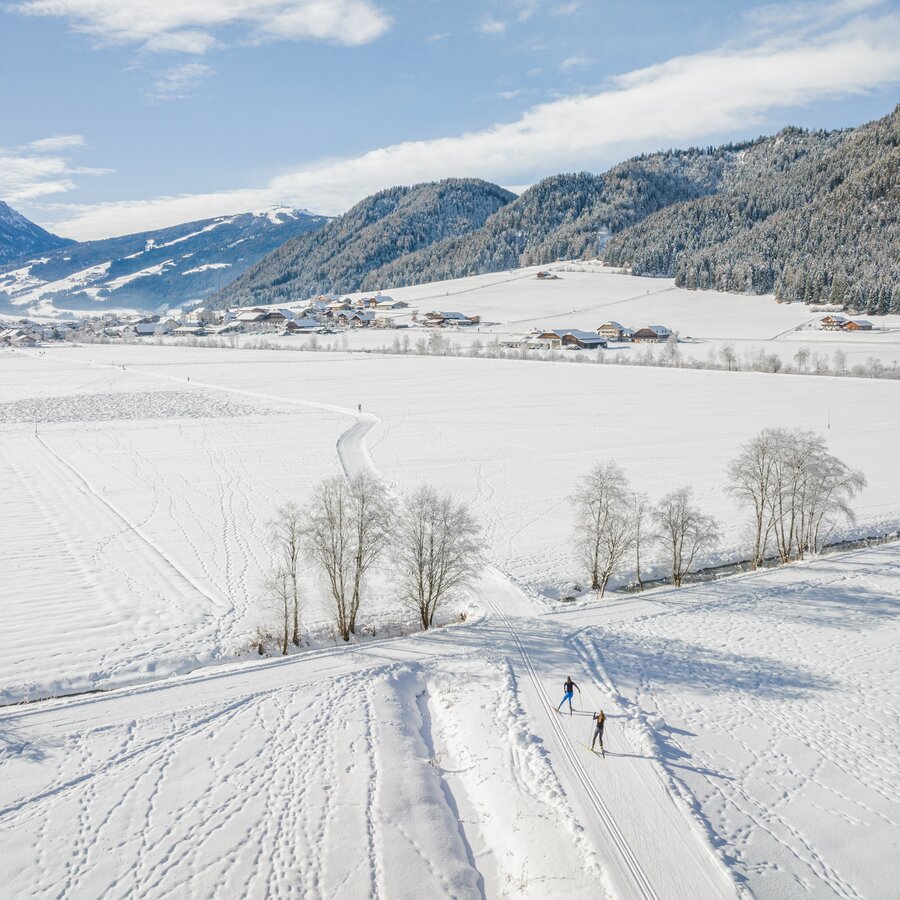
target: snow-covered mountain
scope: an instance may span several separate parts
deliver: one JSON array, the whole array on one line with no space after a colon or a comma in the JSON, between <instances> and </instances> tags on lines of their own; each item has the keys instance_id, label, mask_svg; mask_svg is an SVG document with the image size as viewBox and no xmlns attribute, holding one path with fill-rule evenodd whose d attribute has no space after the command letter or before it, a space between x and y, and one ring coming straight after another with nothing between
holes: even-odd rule
<instances>
[{"instance_id":1,"label":"snow-covered mountain","mask_svg":"<svg viewBox=\"0 0 900 900\"><path fill-rule=\"evenodd\" d=\"M73 244L71 240L54 235L29 220L13 209L5 201L0 201L0 266Z\"/></svg>"},{"instance_id":2,"label":"snow-covered mountain","mask_svg":"<svg viewBox=\"0 0 900 900\"><path fill-rule=\"evenodd\" d=\"M0 270L0 310L49 314L55 311L96 311L126 308L149 311L195 304L224 287L267 254L290 239L323 226L328 218L300 210L281 207L193 222L159 230L101 240L70 244Z\"/></svg>"}]
</instances>

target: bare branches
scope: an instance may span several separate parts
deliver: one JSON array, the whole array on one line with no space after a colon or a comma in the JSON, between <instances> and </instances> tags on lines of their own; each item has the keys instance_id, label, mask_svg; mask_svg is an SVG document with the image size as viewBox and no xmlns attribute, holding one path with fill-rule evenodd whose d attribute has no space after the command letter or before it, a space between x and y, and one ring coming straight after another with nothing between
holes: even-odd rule
<instances>
[{"instance_id":1,"label":"bare branches","mask_svg":"<svg viewBox=\"0 0 900 900\"><path fill-rule=\"evenodd\" d=\"M480 540L481 530L465 505L454 502L449 494L439 494L431 487L423 486L406 499L398 518L393 553L395 577L401 600L417 611L423 630L432 626L436 610L461 589L472 585L482 565Z\"/></svg>"},{"instance_id":2,"label":"bare branches","mask_svg":"<svg viewBox=\"0 0 900 900\"><path fill-rule=\"evenodd\" d=\"M752 509L754 541L753 562L758 567L772 544L781 562L804 558L805 553L818 553L841 520L854 521L850 502L866 484L863 474L851 470L840 460L828 453L824 440L813 432L782 429L766 429L742 447L740 455L730 464L728 493Z\"/></svg>"},{"instance_id":3,"label":"bare branches","mask_svg":"<svg viewBox=\"0 0 900 900\"><path fill-rule=\"evenodd\" d=\"M269 523L270 542L276 562L276 572L282 573L287 580L290 588L291 622L291 642L295 647L300 645L300 628L299 567L306 517L301 508L295 502L288 502L278 508L275 518Z\"/></svg>"},{"instance_id":4,"label":"bare branches","mask_svg":"<svg viewBox=\"0 0 900 900\"><path fill-rule=\"evenodd\" d=\"M305 545L310 556L325 577L334 606L335 621L342 638L346 641L355 633L357 617L362 598L366 575L378 560L386 547L392 524L392 516L382 482L371 475L364 473L349 480L338 477L322 482L316 490L310 509L308 525L305 532Z\"/></svg>"},{"instance_id":5,"label":"bare branches","mask_svg":"<svg viewBox=\"0 0 900 900\"><path fill-rule=\"evenodd\" d=\"M692 489L684 487L667 494L651 514L656 527L655 538L670 559L672 580L675 586L681 586L684 575L689 571L697 555L715 545L718 540L718 524L714 518L705 514L691 502Z\"/></svg>"},{"instance_id":6,"label":"bare branches","mask_svg":"<svg viewBox=\"0 0 900 900\"><path fill-rule=\"evenodd\" d=\"M572 498L576 511L575 541L579 557L591 576L591 588L602 597L612 575L620 569L626 556L635 547L636 529L630 486L622 470L612 461L594 467Z\"/></svg>"}]
</instances>

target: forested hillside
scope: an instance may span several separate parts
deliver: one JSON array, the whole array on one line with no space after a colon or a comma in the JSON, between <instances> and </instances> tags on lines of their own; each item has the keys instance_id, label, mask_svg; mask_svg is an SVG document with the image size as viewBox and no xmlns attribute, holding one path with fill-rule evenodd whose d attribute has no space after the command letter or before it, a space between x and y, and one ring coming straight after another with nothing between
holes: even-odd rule
<instances>
[{"instance_id":1,"label":"forested hillside","mask_svg":"<svg viewBox=\"0 0 900 900\"><path fill-rule=\"evenodd\" d=\"M773 292L786 301L816 302L826 300L872 314L900 311L900 106L891 115L856 129L827 133L789 129L748 149L727 173L717 194L663 209L608 241L602 256L611 264L632 266L635 273L674 276L678 286L755 293Z\"/></svg>"},{"instance_id":2,"label":"forested hillside","mask_svg":"<svg viewBox=\"0 0 900 900\"><path fill-rule=\"evenodd\" d=\"M211 305L221 306L280 302L320 293L353 291L362 287L369 274L392 260L449 237L462 235L481 227L489 216L513 199L515 195L495 185L476 179L448 179L440 182L392 188L370 196L317 232L292 240L265 258L211 301Z\"/></svg>"}]
</instances>

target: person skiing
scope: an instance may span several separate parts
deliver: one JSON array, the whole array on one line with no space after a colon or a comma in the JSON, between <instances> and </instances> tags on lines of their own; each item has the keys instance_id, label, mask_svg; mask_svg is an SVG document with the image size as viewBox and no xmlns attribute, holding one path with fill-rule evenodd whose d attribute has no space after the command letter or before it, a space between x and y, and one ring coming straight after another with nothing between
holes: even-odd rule
<instances>
[{"instance_id":1,"label":"person skiing","mask_svg":"<svg viewBox=\"0 0 900 900\"><path fill-rule=\"evenodd\" d=\"M574 681L568 676L564 684L564 696L557 708L557 711L560 711L563 704L568 701L570 713L572 716L572 702L574 690L578 690L580 696L580 689Z\"/></svg>"},{"instance_id":2,"label":"person skiing","mask_svg":"<svg viewBox=\"0 0 900 900\"><path fill-rule=\"evenodd\" d=\"M361 413L362 407L360 402L358 405L358 413Z\"/></svg>"},{"instance_id":3,"label":"person skiing","mask_svg":"<svg viewBox=\"0 0 900 900\"><path fill-rule=\"evenodd\" d=\"M591 748L593 752L596 742L599 740L601 754L605 754L603 742L603 735L605 720L606 719L604 711L601 709L599 713L595 713L592 718L595 724Z\"/></svg>"}]
</instances>

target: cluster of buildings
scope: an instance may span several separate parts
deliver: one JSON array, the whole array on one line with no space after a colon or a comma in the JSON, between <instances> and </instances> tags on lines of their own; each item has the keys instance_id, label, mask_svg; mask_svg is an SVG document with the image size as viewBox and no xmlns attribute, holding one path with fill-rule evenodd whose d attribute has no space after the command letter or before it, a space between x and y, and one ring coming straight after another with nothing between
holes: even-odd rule
<instances>
[{"instance_id":1,"label":"cluster of buildings","mask_svg":"<svg viewBox=\"0 0 900 900\"><path fill-rule=\"evenodd\" d=\"M517 349L568 349L581 350L606 348L610 342L647 343L663 343L673 338L673 332L668 327L660 325L646 325L637 329L627 328L619 323L612 321L601 324L594 332L571 328L565 329L535 329L527 335L502 341L500 346Z\"/></svg>"},{"instance_id":2,"label":"cluster of buildings","mask_svg":"<svg viewBox=\"0 0 900 900\"><path fill-rule=\"evenodd\" d=\"M310 333L326 334L353 328L397 328L420 327L433 328L468 327L480 324L480 317L452 311L431 311L421 315L405 301L378 293L354 299L339 295L321 295L303 302L289 304L283 307L255 307L218 310L201 307L179 315L106 314L88 319L40 325L24 319L8 324L0 323L0 346L32 347L43 341L84 338L129 339L162 336L184 337L223 336L245 333L284 335Z\"/></svg>"},{"instance_id":3,"label":"cluster of buildings","mask_svg":"<svg viewBox=\"0 0 900 900\"><path fill-rule=\"evenodd\" d=\"M869 331L873 330L873 326L871 322L861 319L851 319L839 314L829 314L821 319L819 323L819 327L824 330L841 331L846 332Z\"/></svg>"}]
</instances>

